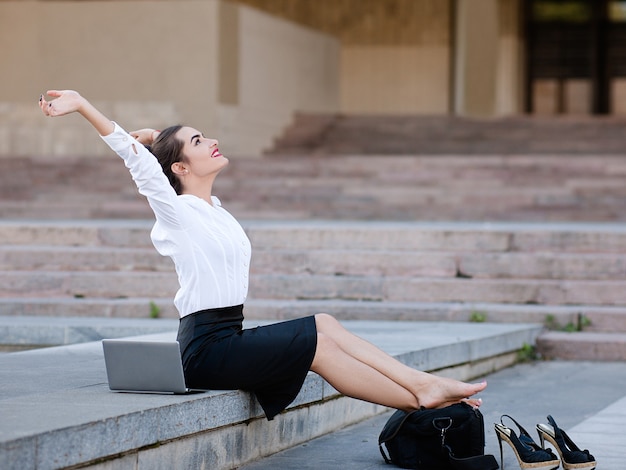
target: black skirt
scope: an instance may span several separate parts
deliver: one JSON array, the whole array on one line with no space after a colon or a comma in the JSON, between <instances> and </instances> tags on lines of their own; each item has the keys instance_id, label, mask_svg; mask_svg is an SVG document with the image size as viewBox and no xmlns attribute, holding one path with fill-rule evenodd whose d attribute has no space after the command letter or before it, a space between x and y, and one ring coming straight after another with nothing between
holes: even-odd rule
<instances>
[{"instance_id":1,"label":"black skirt","mask_svg":"<svg viewBox=\"0 0 626 470\"><path fill-rule=\"evenodd\" d=\"M243 305L231 307L205 310L181 317L177 339L180 344L186 385L191 388L219 390L231 390L240 389L253 392L264 411L269 421L289 405L297 396L313 361L317 344L317 334L314 316L306 317L249 329L242 329Z\"/></svg>"}]
</instances>

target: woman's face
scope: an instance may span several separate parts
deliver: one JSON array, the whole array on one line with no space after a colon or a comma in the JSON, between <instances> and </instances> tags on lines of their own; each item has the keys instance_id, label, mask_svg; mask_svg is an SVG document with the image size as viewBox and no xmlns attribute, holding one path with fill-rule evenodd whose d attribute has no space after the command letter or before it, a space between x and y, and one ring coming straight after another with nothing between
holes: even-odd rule
<instances>
[{"instance_id":1,"label":"woman's face","mask_svg":"<svg viewBox=\"0 0 626 470\"><path fill-rule=\"evenodd\" d=\"M217 173L228 164L228 159L221 154L218 147L218 140L204 137L200 131L190 127L182 127L175 136L183 141L183 153L186 158L182 163L187 174L203 177L208 175Z\"/></svg>"}]
</instances>

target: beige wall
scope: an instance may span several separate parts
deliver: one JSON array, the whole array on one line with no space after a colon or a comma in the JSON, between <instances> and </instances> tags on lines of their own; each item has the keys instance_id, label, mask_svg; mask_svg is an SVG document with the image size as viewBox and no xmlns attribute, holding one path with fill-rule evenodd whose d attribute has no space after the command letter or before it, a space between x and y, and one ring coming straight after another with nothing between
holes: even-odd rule
<instances>
[{"instance_id":1,"label":"beige wall","mask_svg":"<svg viewBox=\"0 0 626 470\"><path fill-rule=\"evenodd\" d=\"M111 118L128 128L160 127L179 122L196 127L220 140L225 152L259 154L289 121L296 110L314 110L333 111L338 109L338 43L328 36L245 7L234 11L219 0L184 0L170 1L146 0L65 2L67 1L0 1L0 61L3 71L0 85L0 156L109 155L109 151L79 116L44 120L36 105L39 94L50 88L74 88L87 96ZM220 64L225 65L234 76L220 74ZM222 46L236 56L220 54ZM235 24L236 37L227 28ZM221 18L232 20L222 25Z\"/></svg>"},{"instance_id":2,"label":"beige wall","mask_svg":"<svg viewBox=\"0 0 626 470\"><path fill-rule=\"evenodd\" d=\"M341 52L341 112L348 113L378 114L383 113L412 113L445 114L449 108L449 50L448 46L427 45L423 46L343 46Z\"/></svg>"},{"instance_id":3,"label":"beige wall","mask_svg":"<svg viewBox=\"0 0 626 470\"><path fill-rule=\"evenodd\" d=\"M401 3L412 12L410 27L402 23L401 33L395 38L390 15L379 38L366 20L354 23L343 38L225 0L109 0L71 1L49 0L0 0L0 156L109 155L108 149L77 115L62 119L43 119L36 106L37 96L48 88L78 88L108 115L127 128L160 127L179 122L197 127L220 140L222 148L231 154L259 155L291 120L295 111L362 113L413 113L446 114L453 108L457 113L475 115L511 114L520 110L521 82L521 34L516 24L519 0L457 0L458 12L452 14L449 1L433 0ZM455 31L457 41L452 45L451 17L460 18Z\"/></svg>"},{"instance_id":4,"label":"beige wall","mask_svg":"<svg viewBox=\"0 0 626 470\"><path fill-rule=\"evenodd\" d=\"M339 105L339 42L330 36L262 12L251 7L238 7L238 41L239 46L238 81L238 92L236 103L224 103L219 106L219 123L218 134L236 154L251 154L270 147L273 141L293 119L294 111L315 112L337 112Z\"/></svg>"},{"instance_id":5,"label":"beige wall","mask_svg":"<svg viewBox=\"0 0 626 470\"><path fill-rule=\"evenodd\" d=\"M108 152L80 118L73 116L63 119L43 119L36 106L38 94L49 88L72 88L78 90L101 107L108 116L129 128L148 126L160 127L183 119L201 128L215 125L216 0L168 2L157 1L85 2L43 1L0 2L0 58L4 70L0 92L0 127L3 133L1 155L82 155Z\"/></svg>"}]
</instances>

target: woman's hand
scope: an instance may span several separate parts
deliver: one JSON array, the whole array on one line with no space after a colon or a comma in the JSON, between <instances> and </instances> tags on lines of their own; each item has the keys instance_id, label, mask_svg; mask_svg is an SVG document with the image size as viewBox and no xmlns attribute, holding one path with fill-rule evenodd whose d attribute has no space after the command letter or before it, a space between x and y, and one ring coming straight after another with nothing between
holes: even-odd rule
<instances>
[{"instance_id":1,"label":"woman's hand","mask_svg":"<svg viewBox=\"0 0 626 470\"><path fill-rule=\"evenodd\" d=\"M148 128L137 130L130 132L130 135L134 138L140 143L144 145L151 145L158 135L159 135L160 131L154 129Z\"/></svg>"},{"instance_id":2,"label":"woman's hand","mask_svg":"<svg viewBox=\"0 0 626 470\"><path fill-rule=\"evenodd\" d=\"M39 105L44 115L52 117L66 115L80 110L86 101L78 92L71 90L60 91L56 90L49 90L46 94L57 99L50 101L45 100L44 95L40 95Z\"/></svg>"},{"instance_id":3,"label":"woman's hand","mask_svg":"<svg viewBox=\"0 0 626 470\"><path fill-rule=\"evenodd\" d=\"M66 90L62 91L54 90L49 90L46 95L56 98L51 101L45 101L44 95L40 95L39 106L45 116L53 117L66 115L74 112L78 112L97 130L100 135L105 136L110 134L115 130L115 125L106 117L77 92L72 90Z\"/></svg>"}]
</instances>

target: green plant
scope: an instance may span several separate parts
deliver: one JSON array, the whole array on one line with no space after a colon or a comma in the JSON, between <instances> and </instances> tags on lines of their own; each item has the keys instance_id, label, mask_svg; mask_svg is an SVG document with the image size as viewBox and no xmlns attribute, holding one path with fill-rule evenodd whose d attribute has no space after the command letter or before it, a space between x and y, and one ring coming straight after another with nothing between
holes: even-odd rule
<instances>
[{"instance_id":1,"label":"green plant","mask_svg":"<svg viewBox=\"0 0 626 470\"><path fill-rule=\"evenodd\" d=\"M521 349L518 351L517 356L519 362L529 362L534 361L538 359L538 357L535 346L525 343L524 343Z\"/></svg>"},{"instance_id":2,"label":"green plant","mask_svg":"<svg viewBox=\"0 0 626 470\"><path fill-rule=\"evenodd\" d=\"M161 313L161 308L152 301L150 301L150 318L159 318Z\"/></svg>"},{"instance_id":3,"label":"green plant","mask_svg":"<svg viewBox=\"0 0 626 470\"><path fill-rule=\"evenodd\" d=\"M487 319L487 315L485 312L473 311L472 311L470 315L469 321L472 322L481 323L486 321Z\"/></svg>"},{"instance_id":4,"label":"green plant","mask_svg":"<svg viewBox=\"0 0 626 470\"><path fill-rule=\"evenodd\" d=\"M580 314L578 318L579 327L579 331L581 331L590 326L591 326L592 322L590 318L583 314Z\"/></svg>"},{"instance_id":5,"label":"green plant","mask_svg":"<svg viewBox=\"0 0 626 470\"><path fill-rule=\"evenodd\" d=\"M563 331L566 332L572 333L573 332L579 331L578 326L572 322L569 322L568 324L563 327Z\"/></svg>"},{"instance_id":6,"label":"green plant","mask_svg":"<svg viewBox=\"0 0 626 470\"><path fill-rule=\"evenodd\" d=\"M545 318L544 325L545 323L546 328L550 329L551 330L555 330L559 328L559 325L557 321L556 322L556 317L552 314L547 314Z\"/></svg>"},{"instance_id":7,"label":"green plant","mask_svg":"<svg viewBox=\"0 0 626 470\"><path fill-rule=\"evenodd\" d=\"M555 321L553 316L552 320L549 324L548 320L548 316L552 316L550 315L546 316L546 325L549 329L553 330L557 330L564 331L568 333L574 333L578 331L582 331L591 325L591 320L584 314L580 313L577 316L575 321L568 322L565 326L562 327Z\"/></svg>"}]
</instances>

